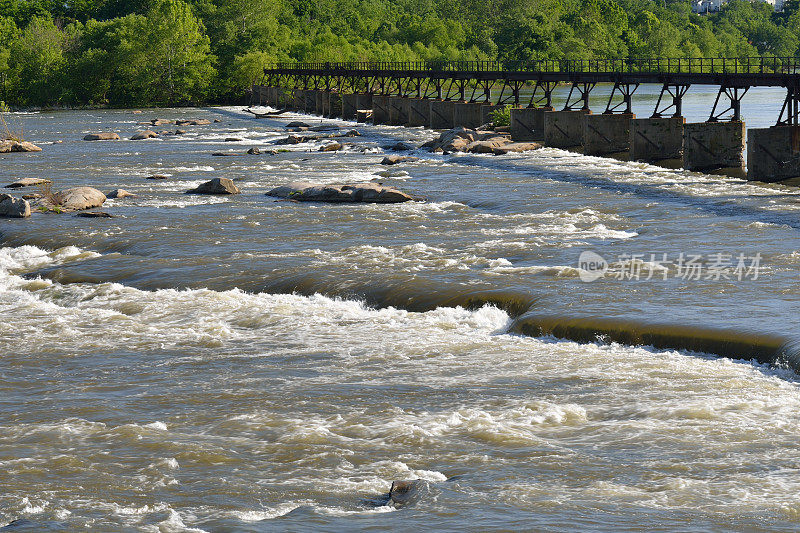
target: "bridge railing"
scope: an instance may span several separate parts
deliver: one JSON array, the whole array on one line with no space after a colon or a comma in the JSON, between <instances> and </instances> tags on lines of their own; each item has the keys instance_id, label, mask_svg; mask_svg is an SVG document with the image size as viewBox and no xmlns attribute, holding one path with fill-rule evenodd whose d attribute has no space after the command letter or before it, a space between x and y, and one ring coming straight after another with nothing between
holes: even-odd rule
<instances>
[{"instance_id":1,"label":"bridge railing","mask_svg":"<svg viewBox=\"0 0 800 533\"><path fill-rule=\"evenodd\" d=\"M800 57L746 57L744 58L640 58L618 59L552 59L517 61L421 61L399 62L290 62L274 64L273 69L344 71L371 71L396 72L400 71L435 72L483 72L598 73L665 74L800 74Z\"/></svg>"}]
</instances>

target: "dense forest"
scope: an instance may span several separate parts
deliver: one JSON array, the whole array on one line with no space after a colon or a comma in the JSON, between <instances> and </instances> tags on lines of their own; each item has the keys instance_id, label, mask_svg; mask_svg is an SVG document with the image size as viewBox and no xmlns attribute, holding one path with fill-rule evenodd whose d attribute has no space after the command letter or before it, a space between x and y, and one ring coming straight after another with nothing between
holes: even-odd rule
<instances>
[{"instance_id":1,"label":"dense forest","mask_svg":"<svg viewBox=\"0 0 800 533\"><path fill-rule=\"evenodd\" d=\"M800 0L791 0L780 14L764 3L733 0L719 12L706 16L693 15L688 0L0 0L0 99L13 106L67 106L90 105L131 106L220 102L242 95L245 88L272 62L290 60L397 60L650 57L693 57L800 56Z\"/></svg>"}]
</instances>

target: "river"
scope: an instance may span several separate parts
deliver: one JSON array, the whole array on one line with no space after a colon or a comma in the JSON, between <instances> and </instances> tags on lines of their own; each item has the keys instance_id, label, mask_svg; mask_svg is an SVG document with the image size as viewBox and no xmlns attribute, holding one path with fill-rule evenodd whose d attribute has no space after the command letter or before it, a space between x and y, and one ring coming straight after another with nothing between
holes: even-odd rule
<instances>
[{"instance_id":1,"label":"river","mask_svg":"<svg viewBox=\"0 0 800 533\"><path fill-rule=\"evenodd\" d=\"M436 135L428 130L365 125L292 114L258 121L238 107L40 112L13 115L42 154L0 154L0 179L51 178L54 190L81 185L132 191L137 197L106 201L110 220L36 213L30 218L0 222L0 526L15 519L15 530L170 531L337 531L393 529L591 531L796 531L800 522L799 389L796 347L800 317L800 189L592 157L549 148L506 156L412 153L421 160L389 167L380 164L386 147L400 140L421 144ZM294 179L332 183L378 181L424 197L425 201L388 205L330 205L276 201L264 192ZM212 152L271 148L291 119L361 131L343 152L318 152L322 141L284 146L280 153L213 158ZM187 128L187 134L143 141L127 140L148 119L205 118L221 122ZM748 94L743 111L749 126L768 126L776 120L783 93L766 88ZM184 195L184 191L214 177L233 177L243 194L227 197ZM392 480L424 479L416 498L404 507L384 504ZM683 106L689 120L705 120L715 93L689 94ZM605 260L609 268L597 279L583 280L580 256ZM117 130L122 141L84 142L84 134Z\"/></svg>"}]
</instances>

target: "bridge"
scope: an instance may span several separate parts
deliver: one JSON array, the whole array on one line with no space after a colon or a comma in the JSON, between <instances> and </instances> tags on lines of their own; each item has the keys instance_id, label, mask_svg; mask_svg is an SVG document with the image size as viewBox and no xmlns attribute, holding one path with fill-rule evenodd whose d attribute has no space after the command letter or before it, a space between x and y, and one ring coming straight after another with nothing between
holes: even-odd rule
<instances>
[{"instance_id":1,"label":"bridge","mask_svg":"<svg viewBox=\"0 0 800 533\"><path fill-rule=\"evenodd\" d=\"M371 62L279 63L265 69L262 81L252 87L251 102L351 119L371 117L373 123L418 126L442 129L458 126L477 127L489 121L489 113L503 106L511 106L511 135L514 140L540 142L544 145L630 160L637 160L707 172L717 172L771 182L800 176L800 58L757 57L753 58L659 58L582 60ZM781 87L787 91L774 127L746 130L741 118L741 100L751 87ZM682 112L683 98L691 85L711 85L719 88L707 122L687 124ZM632 112L632 100L641 84L658 84L661 93L649 118L637 118ZM590 93L599 83L613 85L604 109L595 115L590 108ZM552 91L561 84L570 87L565 100L556 107ZM745 172L744 147L748 148L748 164Z\"/></svg>"}]
</instances>

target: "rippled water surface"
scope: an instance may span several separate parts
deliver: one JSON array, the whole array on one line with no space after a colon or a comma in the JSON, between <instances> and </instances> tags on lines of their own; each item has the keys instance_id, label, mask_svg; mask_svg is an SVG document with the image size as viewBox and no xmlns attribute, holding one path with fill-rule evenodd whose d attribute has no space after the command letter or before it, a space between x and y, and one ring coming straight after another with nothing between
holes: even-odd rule
<instances>
[{"instance_id":1,"label":"rippled water surface","mask_svg":"<svg viewBox=\"0 0 800 533\"><path fill-rule=\"evenodd\" d=\"M390 167L379 165L388 147L400 139L420 144L436 135L428 130L369 126L297 115L257 120L237 108L46 112L16 115L42 154L0 154L0 181L32 176L53 179L55 189L81 185L132 191L137 197L106 201L111 220L40 214L21 220L0 219L0 526L17 519L17 530L263 531L420 529L469 530L702 530L795 531L800 521L799 391L792 361L767 365L748 359L795 342L800 318L800 189L591 157L553 149L506 156L414 154L421 160ZM391 205L323 205L277 201L263 194L274 186L300 179L328 183L378 181L426 198L419 202ZM707 268L714 253L760 257L758 275L684 278L674 263L646 279L651 253L675 260L681 254L701 255ZM317 152L324 141L272 147L296 119L361 132L342 152ZM126 140L151 118L217 118L218 124L186 127L188 134L143 141ZM774 121L782 94L764 90L745 107L745 120L760 127ZM610 261L635 256L597 281L581 282L578 256L589 249ZM184 195L184 191L214 177L233 177L243 194L229 197ZM418 496L406 506L384 505L392 480L424 479ZM250 146L287 149L274 155L211 156L216 151L244 153ZM698 94L684 106L700 120L713 94ZM95 131L118 131L122 141L84 142L79 139ZM621 274L634 263L643 269L639 280ZM644 337L658 346L628 345ZM683 349L707 345L711 354Z\"/></svg>"}]
</instances>

